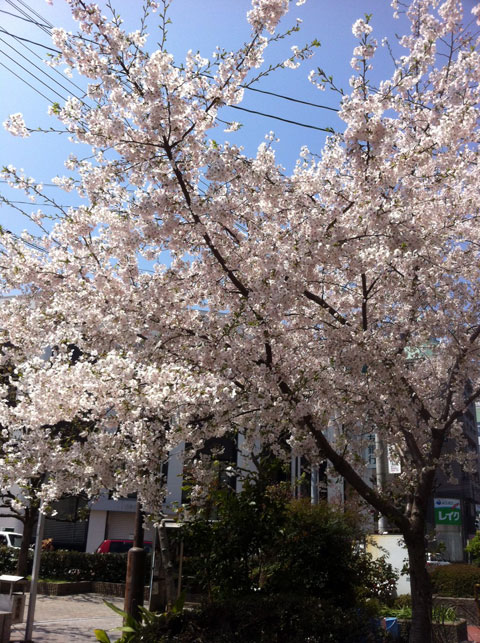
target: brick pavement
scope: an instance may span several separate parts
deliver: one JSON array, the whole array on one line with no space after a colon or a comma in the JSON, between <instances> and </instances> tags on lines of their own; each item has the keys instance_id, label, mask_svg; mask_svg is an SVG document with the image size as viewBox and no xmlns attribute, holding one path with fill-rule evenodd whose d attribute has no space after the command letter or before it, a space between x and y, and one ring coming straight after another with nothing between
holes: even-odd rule
<instances>
[{"instance_id":1,"label":"brick pavement","mask_svg":"<svg viewBox=\"0 0 480 643\"><path fill-rule=\"evenodd\" d=\"M123 598L111 598L89 593L70 596L54 596L38 595L37 599L33 632L33 643L82 643L95 641L94 629L102 629L109 630L121 625L121 618L104 604L104 598L123 609ZM25 630L25 623L12 625L11 642L18 643L24 640ZM120 637L120 632L108 632L112 642ZM27 594L27 606L25 610L25 619L27 614L28 602Z\"/></svg>"}]
</instances>

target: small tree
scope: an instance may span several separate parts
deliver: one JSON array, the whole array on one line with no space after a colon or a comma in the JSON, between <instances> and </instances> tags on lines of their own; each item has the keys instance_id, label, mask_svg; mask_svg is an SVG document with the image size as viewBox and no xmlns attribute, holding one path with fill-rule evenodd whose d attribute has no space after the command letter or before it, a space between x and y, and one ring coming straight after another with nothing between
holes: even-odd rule
<instances>
[{"instance_id":1,"label":"small tree","mask_svg":"<svg viewBox=\"0 0 480 643\"><path fill-rule=\"evenodd\" d=\"M476 565L480 566L480 533L478 530L474 537L470 540L464 550L470 555L472 562Z\"/></svg>"}]
</instances>

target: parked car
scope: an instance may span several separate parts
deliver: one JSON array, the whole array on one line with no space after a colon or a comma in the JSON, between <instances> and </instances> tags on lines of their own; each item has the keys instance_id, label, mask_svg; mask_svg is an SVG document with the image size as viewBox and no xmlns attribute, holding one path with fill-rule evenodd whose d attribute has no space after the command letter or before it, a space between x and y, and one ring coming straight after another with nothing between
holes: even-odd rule
<instances>
[{"instance_id":1,"label":"parked car","mask_svg":"<svg viewBox=\"0 0 480 643\"><path fill-rule=\"evenodd\" d=\"M108 539L104 540L96 550L96 553L126 553L133 545L133 540L123 539ZM147 552L150 552L152 549L152 543L153 542L149 541L144 542L144 547Z\"/></svg>"},{"instance_id":2,"label":"parked car","mask_svg":"<svg viewBox=\"0 0 480 643\"><path fill-rule=\"evenodd\" d=\"M450 561L446 560L442 554L438 553L427 552L427 568L436 566L449 565L451 564Z\"/></svg>"},{"instance_id":3,"label":"parked car","mask_svg":"<svg viewBox=\"0 0 480 643\"><path fill-rule=\"evenodd\" d=\"M8 547L11 548L20 549L22 542L23 538L22 534L14 532L8 531L0 531L0 546Z\"/></svg>"}]
</instances>

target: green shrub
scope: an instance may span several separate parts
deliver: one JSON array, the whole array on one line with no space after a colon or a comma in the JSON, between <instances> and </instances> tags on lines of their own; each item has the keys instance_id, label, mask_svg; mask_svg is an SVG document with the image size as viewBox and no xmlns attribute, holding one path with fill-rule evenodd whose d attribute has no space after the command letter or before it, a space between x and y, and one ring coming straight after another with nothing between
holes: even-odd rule
<instances>
[{"instance_id":1,"label":"green shrub","mask_svg":"<svg viewBox=\"0 0 480 643\"><path fill-rule=\"evenodd\" d=\"M211 514L202 512L182 528L186 556L184 574L194 578L194 585L210 599L217 601L251 594L260 595L285 595L293 591L298 595L316 598L347 608L364 603L365 599L376 598L384 602L391 601L395 591L396 575L391 566L383 560L375 561L355 544L359 536L356 518L325 503L311 505L310 501L292 501L289 489L281 486L264 484L254 481L246 484L242 493L238 494L225 490L217 492L212 503L215 508L215 520L210 520Z\"/></svg>"},{"instance_id":2,"label":"green shrub","mask_svg":"<svg viewBox=\"0 0 480 643\"><path fill-rule=\"evenodd\" d=\"M127 561L127 554L119 554L111 553L107 554L82 552L63 550L57 550L50 552L42 552L40 567L40 577L54 579L72 581L84 581L125 582ZM150 557L147 556L145 581L148 582L150 563Z\"/></svg>"},{"instance_id":3,"label":"green shrub","mask_svg":"<svg viewBox=\"0 0 480 643\"><path fill-rule=\"evenodd\" d=\"M167 615L155 615L143 609L141 624L132 623L121 639L121 643L175 643L320 643L358 643L362 641L378 641L383 640L376 626L366 614L357 609L345 609L316 599L290 595L250 596L211 603L198 610ZM104 632L96 631L97 640L110 643ZM379 635L373 639L373 632Z\"/></svg>"},{"instance_id":4,"label":"green shrub","mask_svg":"<svg viewBox=\"0 0 480 643\"><path fill-rule=\"evenodd\" d=\"M64 550L42 551L40 565L40 578L65 581L84 581L125 582L127 559L127 554L101 554ZM0 546L0 574L11 574L15 572L18 554L17 550ZM146 582L148 582L149 571L150 567L149 556L147 556L146 573ZM30 553L29 565L31 570L33 557Z\"/></svg>"},{"instance_id":5,"label":"green shrub","mask_svg":"<svg viewBox=\"0 0 480 643\"><path fill-rule=\"evenodd\" d=\"M432 606L432 619L433 623L442 623L455 621L457 618L455 607L440 605ZM412 608L411 603L400 607L387 607L383 606L379 611L379 615L386 617L393 617L404 620L412 620Z\"/></svg>"},{"instance_id":6,"label":"green shrub","mask_svg":"<svg viewBox=\"0 0 480 643\"><path fill-rule=\"evenodd\" d=\"M217 489L212 492L212 502L182 529L185 545L186 556L184 574L195 577L195 582L204 593L213 598L225 598L257 591L264 581L266 564L268 564L272 544L277 541L286 521L286 495L280 491L281 487L270 488L257 484L247 484L243 493L237 494L228 489Z\"/></svg>"},{"instance_id":7,"label":"green shrub","mask_svg":"<svg viewBox=\"0 0 480 643\"><path fill-rule=\"evenodd\" d=\"M480 582L480 569L474 566L466 564L453 564L451 565L445 565L436 567L430 574L433 593L443 596L458 597L474 597L474 585Z\"/></svg>"},{"instance_id":8,"label":"green shrub","mask_svg":"<svg viewBox=\"0 0 480 643\"><path fill-rule=\"evenodd\" d=\"M393 602L393 607L397 609L400 609L404 607L411 607L412 602L410 594L401 594L396 597Z\"/></svg>"},{"instance_id":9,"label":"green shrub","mask_svg":"<svg viewBox=\"0 0 480 643\"><path fill-rule=\"evenodd\" d=\"M465 548L465 551L470 554L472 562L476 565L480 567L480 533L478 530L474 537L470 540Z\"/></svg>"},{"instance_id":10,"label":"green shrub","mask_svg":"<svg viewBox=\"0 0 480 643\"><path fill-rule=\"evenodd\" d=\"M0 574L14 574L16 569L17 562L18 556L18 550L2 546L0 548Z\"/></svg>"},{"instance_id":11,"label":"green shrub","mask_svg":"<svg viewBox=\"0 0 480 643\"><path fill-rule=\"evenodd\" d=\"M305 643L306 641L328 643L356 643L364 638L372 628L371 620L355 608L342 608L311 597L287 595L253 596L214 603L193 614L185 614L181 623L181 629L173 620L167 641L176 641L183 643L250 643L254 641L260 643Z\"/></svg>"}]
</instances>

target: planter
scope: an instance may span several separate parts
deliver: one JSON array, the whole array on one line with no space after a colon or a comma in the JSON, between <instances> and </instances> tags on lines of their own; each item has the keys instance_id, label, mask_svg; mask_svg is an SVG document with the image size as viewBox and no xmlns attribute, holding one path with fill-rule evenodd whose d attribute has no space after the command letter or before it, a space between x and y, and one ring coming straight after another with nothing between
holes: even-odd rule
<instances>
[{"instance_id":1,"label":"planter","mask_svg":"<svg viewBox=\"0 0 480 643\"><path fill-rule=\"evenodd\" d=\"M468 640L467 627L467 621L463 619L452 622L438 623L433 623L433 637L434 643L463 643ZM408 643L409 633L411 624L411 620L399 620L400 637L399 641L402 643Z\"/></svg>"},{"instance_id":2,"label":"planter","mask_svg":"<svg viewBox=\"0 0 480 643\"><path fill-rule=\"evenodd\" d=\"M63 596L82 593L87 593L92 591L91 586L92 585L91 581L80 581L59 583L39 581L37 588L37 593L42 594L56 596Z\"/></svg>"},{"instance_id":3,"label":"planter","mask_svg":"<svg viewBox=\"0 0 480 643\"><path fill-rule=\"evenodd\" d=\"M124 597L125 591L125 583L119 583L96 581L47 582L39 580L37 588L39 594L55 596L63 596L84 593L97 593L105 596L116 597ZM30 591L30 581L25 580L19 584L20 588L27 593ZM8 594L10 585L6 583L0 583L0 593ZM148 602L149 596L149 587L145 585L144 592L144 600Z\"/></svg>"},{"instance_id":4,"label":"planter","mask_svg":"<svg viewBox=\"0 0 480 643\"><path fill-rule=\"evenodd\" d=\"M453 597L433 596L433 605L438 606L451 607L455 608L457 618L466 619L468 624L475 625L480 625L480 617L478 608L473 598L461 598Z\"/></svg>"},{"instance_id":5,"label":"planter","mask_svg":"<svg viewBox=\"0 0 480 643\"><path fill-rule=\"evenodd\" d=\"M119 597L123 598L125 594L125 583L118 583L98 581L92 581L92 587L91 591L102 595L114 597ZM144 601L148 601L149 597L149 587L145 585L144 590Z\"/></svg>"}]
</instances>

